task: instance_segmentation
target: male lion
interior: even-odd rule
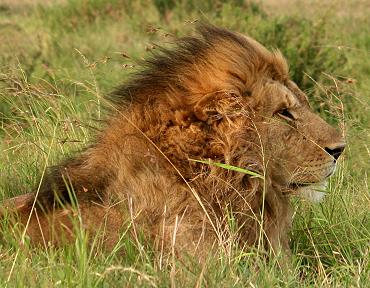
[[[234,219],[238,229],[232,235],[239,245],[261,245],[274,251],[289,250],[287,234],[291,223],[289,204],[290,195],[312,190],[311,185],[324,182],[335,170],[336,162],[345,145],[342,136],[311,110],[306,95],[289,79],[287,63],[279,51],[270,52],[255,40],[227,30],[204,24],[199,26],[197,36],[179,39],[174,49],[160,49],[129,82],[112,94],[115,112],[93,145],[77,156],[48,170],[37,191],[5,201],[5,211],[16,211],[33,244],[56,245],[74,238],[75,228],[73,219],[81,219],[81,224],[90,236],[99,234],[106,247],[113,247],[119,238],[121,228],[130,225],[133,237],[137,236],[138,230],[157,247],[173,251],[203,254],[216,248],[229,238],[227,219]],[[259,177],[220,167],[215,162],[224,163],[258,173]],[[193,160],[209,160],[209,164]]]

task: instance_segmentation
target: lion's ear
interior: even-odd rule
[[[208,123],[209,124],[222,119],[226,115],[228,111],[231,111],[232,107],[235,106],[236,100],[234,99],[238,96],[234,93],[226,92],[215,92],[203,96],[194,106],[194,115],[200,120]]]

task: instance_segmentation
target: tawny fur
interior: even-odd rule
[[[271,52],[251,38],[209,25],[199,25],[197,36],[180,39],[173,49],[162,49],[143,64],[143,69],[112,95],[115,112],[94,144],[78,156],[50,169],[43,181],[26,231],[34,244],[56,244],[73,239],[76,231],[72,220],[80,215],[82,225],[91,237],[99,233],[107,247],[113,247],[118,240],[121,230],[128,225],[135,228],[131,234],[141,233],[159,249],[202,254],[212,250],[231,238],[242,246],[262,245],[267,249],[289,251],[288,236],[291,220],[289,196],[297,192],[304,183],[320,183],[333,172],[336,160],[344,146],[342,136],[310,110],[306,95],[289,79],[287,63],[279,51]],[[26,225],[35,197],[34,193],[4,202],[9,211],[18,211],[20,222]],[[248,169],[263,175],[264,179],[189,160],[206,159]],[[237,222],[237,232],[229,233],[227,220],[231,217]],[[74,196],[77,200],[78,214],[73,207]]]

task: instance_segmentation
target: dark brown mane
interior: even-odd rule
[[[267,69],[275,69],[280,70],[280,74],[286,74],[281,77],[286,77],[287,71],[285,60],[278,54],[273,54],[268,51],[258,43],[251,39],[248,39],[244,36],[233,33],[228,30],[203,23],[197,26],[197,35],[178,39],[170,48],[158,47],[152,51],[152,56],[145,60],[139,63],[140,68],[131,78],[112,93],[109,98],[114,103],[119,106],[130,101],[145,103],[154,97],[175,91],[180,91],[183,96],[193,92],[189,90],[189,84],[185,81],[194,71],[194,66],[200,64],[204,65],[203,69],[206,70],[210,68],[217,69],[212,62],[209,62],[208,55],[218,50],[218,47],[222,42],[225,48],[230,48],[230,55],[224,54],[220,50],[220,57],[233,61],[232,57],[235,57],[235,62],[242,58],[245,63],[235,63],[238,65],[248,64],[246,68],[258,70],[262,69],[266,62],[270,62],[271,66]],[[238,75],[233,71],[229,71],[233,76]],[[197,82],[203,78],[191,79]],[[205,93],[212,91],[201,91]],[[223,59],[219,59],[221,63]]]

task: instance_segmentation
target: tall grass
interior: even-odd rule
[[[267,263],[252,251],[243,251],[233,246],[228,254],[221,253],[202,266],[193,262],[160,264],[158,257],[144,241],[145,237],[139,237],[139,243],[130,239],[122,230],[122,237],[114,252],[101,251],[98,245],[91,247],[86,245],[86,235],[80,234],[74,245],[59,249],[34,249],[26,243],[21,245],[9,236],[0,245],[0,286],[17,287],[29,286],[36,287],[100,287],[133,286],[153,287],[180,286],[240,287],[307,286],[365,287],[369,281],[370,205],[369,187],[370,99],[369,63],[370,45],[370,22],[366,16],[366,2],[356,1],[358,7],[348,12],[341,10],[341,3],[327,7],[306,5],[308,18],[301,13],[276,14],[256,3],[240,1],[110,1],[104,0],[94,1],[70,0],[51,5],[18,4],[13,6],[10,1],[0,5],[0,195],[1,199],[28,192],[35,187],[46,166],[51,165],[79,150],[92,140],[95,130],[101,128],[104,117],[104,95],[120,84],[135,67],[137,60],[145,56],[156,44],[165,45],[175,37],[192,33],[194,21],[205,20],[252,36],[270,48],[279,48],[288,59],[292,77],[310,97],[316,111],[345,131],[348,145],[337,172],[331,180],[329,194],[322,204],[314,205],[294,199],[295,215],[291,237],[293,260],[289,272],[281,271],[274,261]],[[356,12],[355,21],[350,15]]]

